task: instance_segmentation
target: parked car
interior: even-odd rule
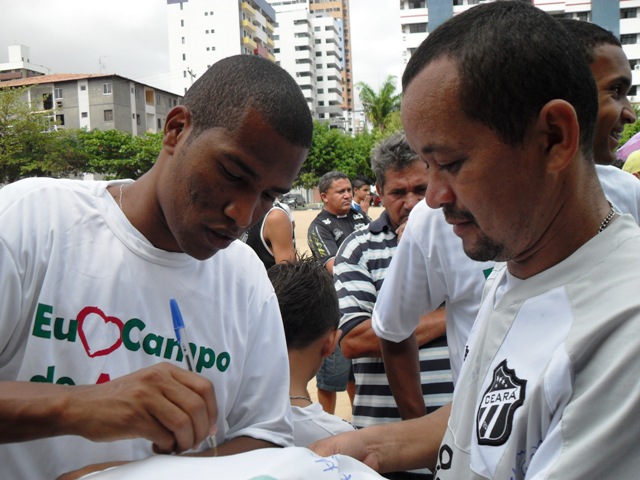
[[[301,194],[295,193],[289,193],[282,196],[279,201],[287,205],[292,209],[305,207],[306,203],[305,198]]]

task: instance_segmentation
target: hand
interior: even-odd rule
[[[400,225],[396,230],[396,233],[398,237],[398,242],[399,242],[401,238],[406,227],[407,222],[406,221]]]
[[[370,196],[372,195],[366,195],[366,196],[359,204],[362,209],[364,213],[368,213],[370,206],[372,197]]]
[[[127,438],[145,438],[153,442],[153,448],[156,453],[179,453],[199,446],[214,430],[218,413],[213,384],[206,378],[168,363],[161,363],[99,385],[77,386],[72,395],[72,403],[66,413],[68,418],[73,422],[72,429],[74,433],[94,441],[110,441]]]
[[[322,457],[326,457],[337,454],[348,455],[362,462],[374,470],[379,471],[380,465],[380,461],[375,453],[368,448],[366,441],[366,436],[363,434],[366,429],[357,431],[344,433],[325,438],[314,443],[308,447],[318,455]]]

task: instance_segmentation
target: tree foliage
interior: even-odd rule
[[[26,88],[14,89],[0,89],[0,184],[12,182],[21,178],[35,176],[66,177],[83,173],[100,174],[107,178],[138,178],[152,166],[160,152],[162,141],[162,133],[147,133],[139,137],[118,130],[100,131],[88,131],[81,129],[58,129],[52,121],[53,111],[38,112],[33,111],[25,100]]]
[[[364,82],[358,82],[357,86],[360,90],[359,97],[364,109],[366,119],[372,124],[374,129],[384,132],[392,118],[392,113],[400,111],[401,95],[396,93],[395,76],[389,75],[381,86],[380,91],[376,93],[371,86]]]
[[[33,152],[38,150],[41,146],[45,133],[51,126],[48,117],[51,112],[35,112],[23,98],[28,88],[17,88],[0,90],[0,183],[15,181],[24,175],[22,169],[24,162],[33,156]]]
[[[361,174],[373,179],[373,174],[370,167],[370,153],[376,138],[376,134],[362,133],[353,137],[338,129],[332,129],[327,122],[314,121],[313,141],[306,160],[296,181],[296,186],[311,188],[317,186],[320,177],[331,170],[341,170],[350,177]]]

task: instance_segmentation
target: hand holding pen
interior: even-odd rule
[[[179,346],[180,345],[188,370],[195,373],[195,363],[186,334],[184,322],[182,315],[176,300],[174,299],[170,299],[170,305],[174,329]],[[211,435],[207,437],[207,446],[213,450],[213,456],[217,456],[217,447],[215,435]]]

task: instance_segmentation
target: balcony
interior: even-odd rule
[[[243,19],[242,22],[242,26],[249,31],[254,33],[256,32],[256,28],[251,21],[247,20],[248,19]]]
[[[243,37],[242,42],[243,45],[251,47],[251,49],[255,49],[257,48],[257,44],[254,40],[249,37]]]
[[[241,9],[252,16],[255,16],[257,13],[255,9],[247,2],[242,2],[241,5]]]

